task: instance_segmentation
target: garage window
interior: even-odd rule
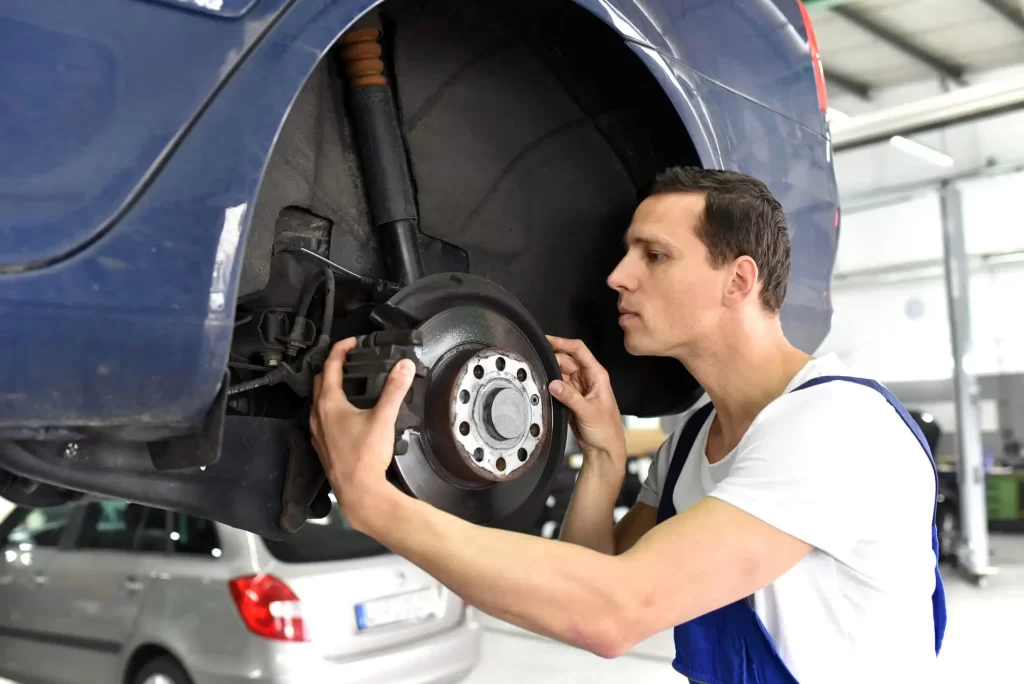
[[[212,521],[194,516],[175,513],[171,537],[175,553],[193,556],[220,557],[221,553],[219,539],[215,525]]]
[[[161,510],[122,501],[103,501],[88,504],[77,544],[78,548],[87,549],[125,551],[155,552],[160,553],[168,551],[168,535],[166,523],[166,513]]]

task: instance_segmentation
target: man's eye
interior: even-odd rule
[[[662,260],[665,256],[661,253],[655,252],[648,252],[647,255],[648,260],[653,262]]]

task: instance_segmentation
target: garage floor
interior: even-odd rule
[[[940,660],[940,684],[1020,681],[1022,635],[1018,628],[1020,615],[1024,615],[1024,536],[993,535],[991,539],[993,563],[999,567],[999,574],[991,578],[984,589],[978,589],[963,580],[951,569],[944,572],[947,595],[948,625]],[[682,678],[670,668],[672,641],[670,632],[661,633],[641,644],[624,657],[614,660],[605,660],[582,651],[525,632],[515,627],[484,616],[482,620],[486,629],[481,663],[463,684],[500,684],[517,682],[542,682],[546,684],[598,684],[642,681],[651,684],[678,684]]]

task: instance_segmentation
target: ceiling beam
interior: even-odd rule
[[[830,69],[825,69],[825,78],[826,86],[835,85],[843,90],[855,95],[864,100],[869,100],[871,97],[871,89],[868,84],[858,79]]]
[[[964,78],[964,68],[940,57],[919,46],[912,43],[891,29],[882,25],[847,6],[832,6],[831,11],[899,50],[925,64],[941,75],[945,76],[962,85],[966,85]]]
[[[830,125],[833,149],[837,152],[889,140],[894,136],[906,136],[956,125],[1022,109],[1024,105],[1024,79],[1016,81],[988,83],[952,90],[948,92],[842,120],[835,120]]]
[[[1017,9],[1007,4],[1001,0],[980,0],[985,4],[1000,14],[1004,19],[1013,24],[1019,29],[1024,31],[1024,14],[1021,9]]]

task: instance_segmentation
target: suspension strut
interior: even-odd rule
[[[424,271],[418,238],[417,216],[406,152],[394,104],[391,88],[386,77],[378,27],[351,31],[340,38],[343,46],[339,59],[348,79],[348,110],[359,153],[371,219],[378,232],[389,278],[403,286],[423,277]]]

